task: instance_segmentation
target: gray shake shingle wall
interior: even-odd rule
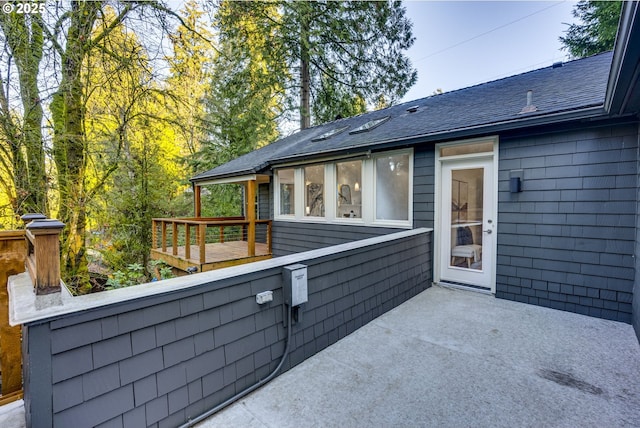
[[[434,201],[435,157],[435,152],[431,144],[424,148],[416,148],[414,152],[414,171],[413,194],[413,202],[414,228],[423,227],[434,228],[434,214],[435,206]]]
[[[42,321],[25,326],[25,406],[30,427],[170,427],[177,426],[211,408],[265,377],[276,367],[284,351],[286,332],[283,323],[282,266],[277,266],[193,287]],[[309,299],[302,309],[302,321],[293,327],[292,344],[285,370],[295,365],[428,287],[431,283],[430,232],[425,231],[389,241],[308,258],[301,261],[308,266]],[[274,301],[260,307],[255,300],[255,294],[267,290],[274,290]]]
[[[499,164],[499,222],[496,296],[500,297],[630,323],[632,319],[636,234],[638,125],[587,128],[577,131],[518,138],[501,138]],[[524,179],[521,193],[509,193],[509,170],[524,169]]]
[[[640,257],[637,256],[640,255],[640,190],[636,194],[636,234],[635,251],[636,256],[635,259],[635,265],[636,271],[635,276],[632,307],[633,311],[633,325],[639,341],[640,341]],[[637,179],[640,184],[640,151],[639,153],[637,173],[638,174]],[[638,137],[640,141],[640,125],[638,125]]]
[[[398,229],[337,224],[302,222],[274,221],[272,230],[273,242],[273,252],[274,256],[279,256],[301,252],[321,248],[392,233],[399,231]]]

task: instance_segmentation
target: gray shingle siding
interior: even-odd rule
[[[636,125],[594,127],[577,131],[526,137],[501,138],[499,161],[499,215],[496,296],[509,299],[630,323],[632,319],[631,302],[635,276],[634,252],[636,244],[637,172],[638,129]],[[523,168],[524,176],[521,193],[509,193],[509,171]]]
[[[139,299],[25,326],[23,344],[29,352],[25,352],[25,408],[29,427],[112,427],[177,426],[224,401],[239,391],[265,377],[277,366],[284,350],[286,331],[283,325],[281,266],[262,270],[158,296]],[[302,321],[293,327],[291,352],[284,369],[290,368],[431,285],[430,233],[426,232],[378,244],[308,259],[309,299],[302,309]],[[274,301],[261,307],[255,301],[255,293],[274,290]]]
[[[434,200],[435,154],[433,145],[429,145],[421,148],[419,147],[414,150],[414,171],[413,194],[413,213],[414,219],[413,223],[415,228],[423,227],[434,228],[434,213],[435,207]]]
[[[640,256],[640,190],[636,190],[636,223],[635,260],[635,274],[632,301],[633,323],[634,328],[639,341],[640,341]],[[637,179],[640,184],[640,150],[639,152],[636,181]],[[640,123],[638,126],[639,145],[640,147]]]
[[[273,253],[274,257],[306,251],[359,240],[391,233],[399,231],[398,229],[334,224],[325,224],[301,222],[274,221],[272,230],[273,242]]]

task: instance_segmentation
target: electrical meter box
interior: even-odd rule
[[[298,264],[283,267],[284,291],[285,303],[292,307],[298,306],[308,301],[307,265]]]

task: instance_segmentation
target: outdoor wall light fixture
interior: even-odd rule
[[[517,193],[521,192],[521,182],[520,177],[511,177],[510,180],[510,192],[513,193]]]
[[[509,189],[510,193],[518,193],[522,191],[523,170],[514,170],[510,171],[509,176],[510,176],[509,181]]]

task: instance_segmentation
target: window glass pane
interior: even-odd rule
[[[286,169],[277,171],[278,176],[279,188],[280,209],[279,211],[280,215],[295,215],[294,182],[294,169]]]
[[[489,152],[493,152],[493,141],[476,143],[465,144],[461,144],[449,146],[445,146],[440,149],[440,156],[443,157],[470,154]]]
[[[325,213],[324,202],[324,165],[316,165],[314,166],[308,166],[304,168],[305,190],[305,216],[324,217]]]
[[[362,161],[356,161],[342,162],[336,164],[337,193],[336,218],[362,218],[362,194],[361,190],[362,180]]]
[[[409,154],[401,154],[399,155],[376,157],[376,220],[403,220],[407,221],[409,218]]]

